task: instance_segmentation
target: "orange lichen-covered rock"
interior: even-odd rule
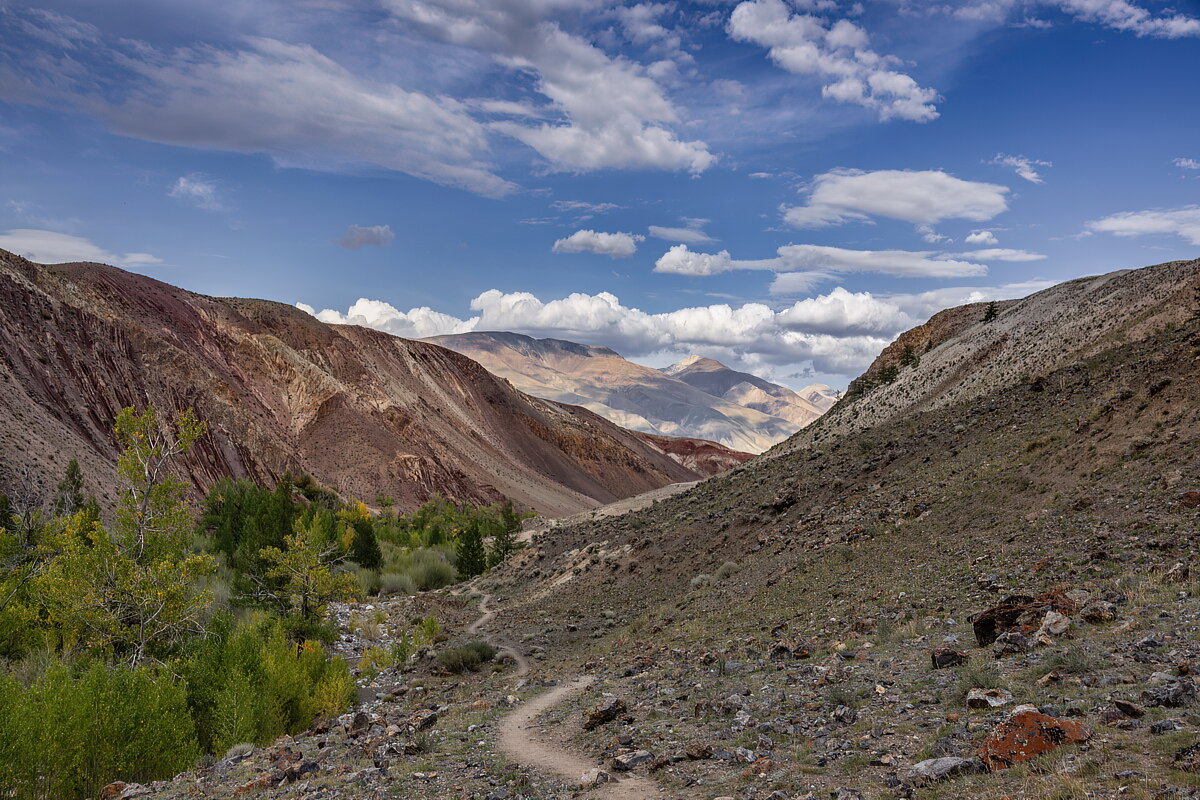
[[[1085,742],[1092,734],[1088,728],[1080,723],[1058,719],[1030,710],[1014,714],[995,728],[979,748],[978,755],[990,770],[1004,769],[1065,745]]]

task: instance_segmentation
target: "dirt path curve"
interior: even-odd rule
[[[522,677],[529,672],[529,664],[526,658],[504,637],[498,634],[492,634],[486,637],[488,642],[512,659],[516,665],[514,677]],[[490,623],[496,616],[496,612],[487,608],[493,596],[484,592],[480,598],[478,608],[482,615],[467,628],[467,633],[473,635],[479,634],[484,626]]]
[[[568,682],[557,686],[526,702],[502,719],[499,729],[499,746],[515,762],[557,775],[576,784],[583,774],[603,765],[577,755],[546,739],[536,720],[548,710],[585,690],[595,682],[593,675],[578,675]],[[590,796],[604,800],[650,800],[664,796],[662,790],[654,782],[640,776],[627,775],[598,786]],[[524,676],[529,670],[528,662],[504,637],[493,633],[487,640],[511,656],[517,664],[516,676]],[[493,595],[483,593],[479,602],[480,617],[467,628],[468,633],[477,634],[496,618],[496,612],[488,608]]]

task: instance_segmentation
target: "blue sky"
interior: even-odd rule
[[[0,1],[0,246],[42,261],[103,260],[203,293],[265,297],[302,305],[328,321],[367,324],[407,337],[477,329],[504,329],[612,346],[628,357],[658,366],[696,352],[798,387],[818,379],[842,387],[895,335],[948,304],[1021,295],[1068,278],[1198,255],[1200,240],[1200,3],[1112,0],[974,0],[970,2],[786,0],[615,3],[592,0],[65,1],[29,5]]]

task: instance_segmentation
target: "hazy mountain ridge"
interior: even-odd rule
[[[734,370],[713,359],[692,356],[666,368],[662,371],[708,393],[734,403],[785,419],[802,428],[810,424],[831,408],[837,399],[837,394],[825,384],[812,384],[798,391],[773,383],[753,374]]]
[[[792,434],[821,414],[820,407],[792,391],[748,374],[735,372],[714,361],[724,372],[717,380],[736,379],[715,394],[705,387],[705,375],[677,375],[630,362],[611,349],[553,339],[540,339],[508,332],[473,332],[432,337],[427,340],[465,354],[526,393],[560,402],[580,404],[622,426],[657,435],[691,437],[714,441],[736,450],[759,453]],[[740,403],[741,390],[723,398],[735,384],[749,381],[769,398],[752,397],[748,403]]]
[[[0,250],[0,420],[0,479],[11,486],[20,468],[28,466],[45,482],[57,479],[69,458],[77,458],[102,498],[116,485],[111,424],[119,408],[153,403],[166,410],[194,406],[210,430],[187,462],[190,480],[201,489],[224,475],[268,482],[286,470],[309,474],[339,491],[371,501],[380,493],[395,497],[400,507],[412,507],[436,492],[463,502],[489,502],[507,497],[543,513],[568,513],[674,482],[695,480],[705,475],[683,465],[690,457],[617,427],[588,411],[525,396],[469,359],[446,349],[354,326],[329,326],[291,306],[266,301],[207,297],[100,264],[39,265]],[[742,455],[713,452],[708,465],[736,463]]]

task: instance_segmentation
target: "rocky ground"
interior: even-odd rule
[[[352,658],[369,642],[384,644],[421,617],[436,615],[446,636],[431,651],[485,636],[512,647],[525,661],[503,657],[477,673],[442,675],[427,649],[402,669],[362,675],[366,701],[356,712],[265,748],[242,752],[145,791],[147,797],[546,798],[865,798],[1200,798],[1200,562],[1200,331],[1178,326],[970,402],[918,414],[815,446],[764,458],[624,515],[581,520],[536,534],[528,547],[473,587],[378,603],[383,620],[339,608]]]

